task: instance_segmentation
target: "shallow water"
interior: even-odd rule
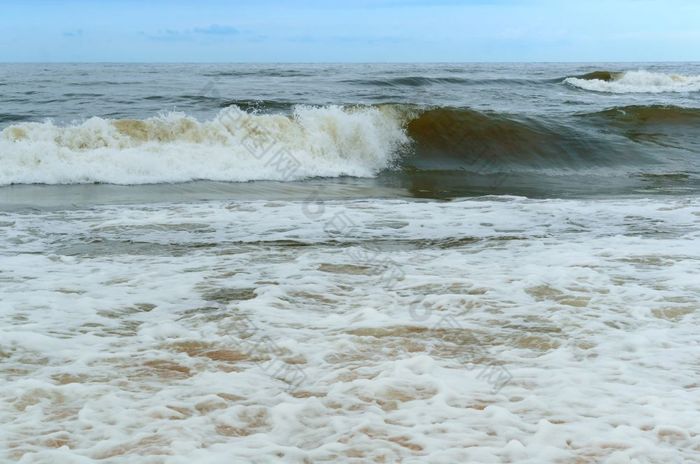
[[[664,79],[634,74],[616,82],[620,93],[583,89],[562,81],[595,70],[635,70],[643,65],[204,66],[187,65],[21,66],[0,66],[3,112],[25,116],[2,122],[0,178],[13,180],[0,191],[0,460],[28,463],[354,462],[649,463],[700,461],[700,336],[700,198],[697,193],[696,91],[674,88],[656,92]],[[207,99],[178,100],[216,76],[226,100],[270,100],[244,124],[217,134],[221,109]],[[241,150],[241,129],[276,140],[303,163],[296,175],[345,166],[330,177],[281,177],[256,150]],[[189,139],[148,117],[178,101],[186,107]],[[454,108],[436,116],[423,107],[407,119],[379,104],[394,103]],[[644,65],[649,72],[697,76],[697,65]],[[104,183],[106,179],[155,179],[161,182],[132,185]],[[111,119],[138,121],[124,139]],[[447,132],[430,129],[445,117],[460,123]],[[372,103],[355,111],[320,104]],[[392,153],[389,133],[410,145]],[[316,105],[297,114],[284,100]],[[20,128],[35,136],[10,141],[10,131]],[[614,163],[595,149],[602,146],[620,154]],[[485,149],[501,161],[479,164]],[[569,139],[569,131],[589,134],[591,139]],[[101,96],[67,97],[76,90]],[[626,92],[646,82],[648,92]],[[52,175],[70,183],[48,185]],[[68,122],[86,116],[101,120]]]

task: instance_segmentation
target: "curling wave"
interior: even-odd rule
[[[564,78],[564,83],[574,87],[589,91],[613,93],[653,93],[676,92],[695,92],[700,91],[700,75],[689,75],[671,74],[641,70],[623,72],[597,71],[580,76]]]
[[[517,167],[518,170],[543,170],[581,167],[582,164],[607,164],[608,155],[604,152],[605,145],[593,137],[589,137],[574,127],[549,121],[520,118],[507,114],[482,112],[466,109],[438,108],[423,112],[407,124],[407,131],[414,144],[413,156],[406,162],[421,169],[457,168],[468,171],[484,173]]]

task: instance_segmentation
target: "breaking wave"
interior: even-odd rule
[[[700,75],[689,75],[671,74],[639,70],[622,72],[598,71],[575,77],[568,77],[564,79],[565,83],[574,87],[591,91],[613,93],[653,93],[676,92],[695,92],[700,91]]]
[[[67,126],[57,126],[50,122],[17,124],[5,128],[0,134],[0,184],[32,183],[63,184],[96,182],[122,184],[166,183],[198,180],[240,181],[259,180],[295,180],[318,176],[327,177],[344,176],[368,177],[391,166],[401,145],[409,142],[399,119],[390,107],[349,108],[330,106],[320,108],[296,107],[292,116],[247,113],[236,107],[224,109],[213,120],[201,122],[183,113],[169,113],[143,120],[112,120],[93,117],[81,123]]]
[[[695,150],[700,124],[700,109],[659,106],[633,106],[614,108],[601,112],[577,115],[567,120],[550,120],[448,107],[428,108],[389,104],[374,106],[295,106],[290,113],[276,114],[242,110],[238,105],[223,109],[211,120],[201,121],[182,113],[167,113],[147,119],[106,119],[94,117],[79,123],[61,126],[50,122],[19,122],[0,131],[0,185],[40,183],[48,184],[102,183],[125,184],[170,183],[203,180],[238,182],[257,180],[291,181],[314,177],[372,177],[385,170],[455,170],[483,173],[513,170],[545,172],[553,170],[571,171],[625,164],[633,165],[663,155],[657,148],[681,146]]]

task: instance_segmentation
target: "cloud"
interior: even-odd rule
[[[65,37],[72,37],[70,38],[80,37],[84,34],[82,29],[77,29],[75,30],[66,31],[61,34]]]
[[[239,34],[239,30],[236,28],[230,26],[226,26],[214,24],[204,28],[195,28],[191,31],[196,34],[215,35],[235,35]]]
[[[160,30],[155,33],[141,33],[152,40],[163,41],[190,41],[200,37],[228,37],[240,34],[240,32],[236,27],[214,24],[204,27],[198,27],[186,29],[170,29]]]
[[[296,43],[334,43],[357,44],[397,44],[409,41],[410,39],[394,36],[375,36],[377,37],[367,36],[339,35],[323,36],[313,36],[308,34],[302,35],[292,36],[287,39],[289,42]]]

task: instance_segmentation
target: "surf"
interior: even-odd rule
[[[666,162],[671,149],[690,159],[697,150],[700,109],[655,105],[618,107],[556,119],[452,107],[425,107],[403,104],[306,106],[297,104],[284,113],[271,111],[265,106],[276,102],[263,102],[259,105],[233,106],[222,109],[212,119],[200,120],[182,112],[165,112],[146,119],[111,119],[94,117],[61,126],[52,122],[19,122],[0,131],[0,185],[105,183],[126,185],[190,182],[200,180],[243,182],[258,180],[293,181],[321,177],[374,177],[383,172],[455,170],[479,174],[517,171],[546,174],[589,172],[606,168],[618,172]]]

